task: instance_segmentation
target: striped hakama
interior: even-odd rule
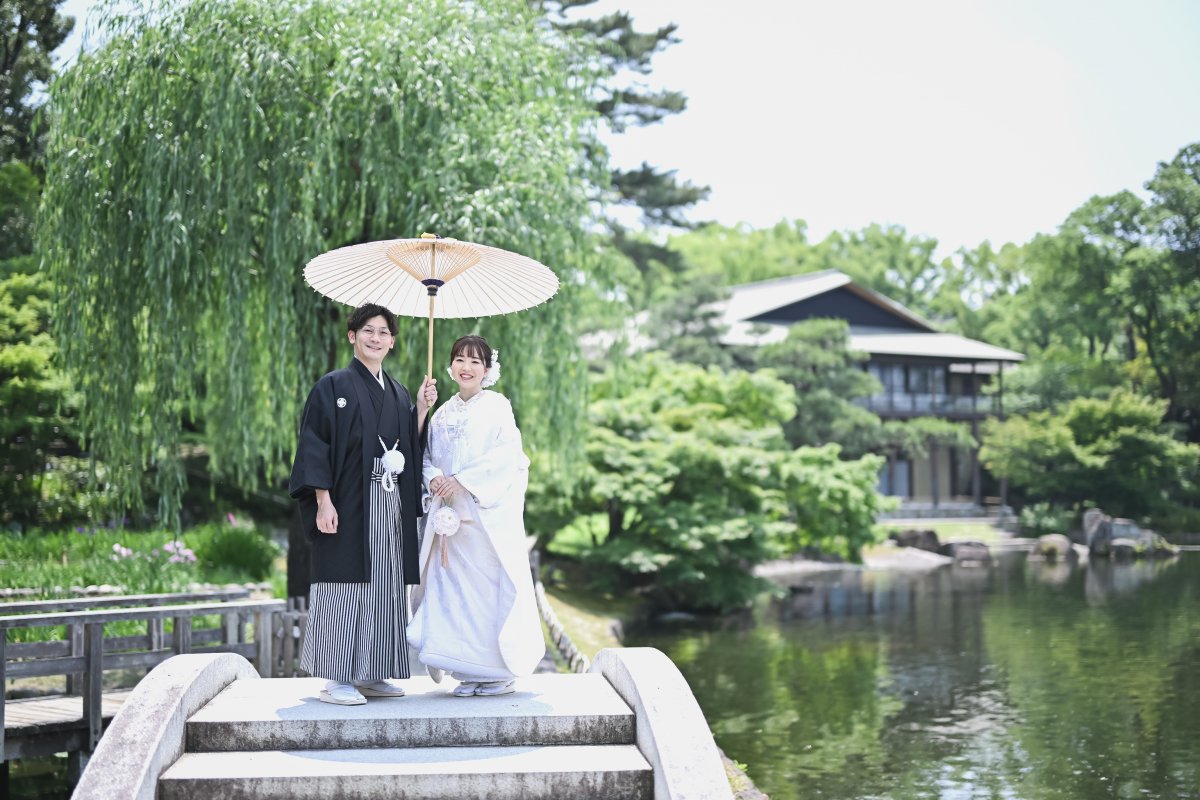
[[[301,667],[311,675],[342,683],[364,684],[391,678],[409,678],[410,672],[406,635],[407,617],[400,532],[401,492],[384,490],[381,484],[382,460],[375,457],[370,492],[370,529],[368,533],[371,565],[370,583],[312,583],[309,595],[309,621],[302,650]]]

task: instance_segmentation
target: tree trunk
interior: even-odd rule
[[[610,500],[608,504],[608,510],[609,528],[608,539],[611,540],[618,538],[622,532],[624,515],[622,507],[616,501]]]

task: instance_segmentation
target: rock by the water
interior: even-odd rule
[[[1123,537],[1112,539],[1108,544],[1109,554],[1114,560],[1123,561],[1133,560],[1138,554],[1138,542],[1133,539]]]
[[[1083,515],[1083,527],[1088,550],[1090,556],[1111,557],[1121,559],[1174,557],[1180,550],[1159,534],[1151,530],[1142,528],[1129,519],[1109,517],[1098,509],[1090,509]]]
[[[1076,562],[1079,557],[1070,539],[1066,536],[1061,534],[1050,534],[1039,537],[1029,555],[1029,559],[1040,559],[1048,561],[1065,561]]]
[[[894,531],[888,537],[902,546],[911,547],[933,553],[939,553],[939,542],[936,532],[931,529],[908,529],[900,531]]]
[[[940,555],[952,557],[955,564],[968,564],[989,565],[992,560],[990,550],[986,544],[976,541],[953,541],[941,545],[937,551]]]

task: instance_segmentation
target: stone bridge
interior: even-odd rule
[[[80,800],[194,800],[201,798],[363,798],[621,798],[638,799],[731,798],[731,791],[710,730],[683,676],[664,654],[652,648],[615,648],[601,651],[584,674],[538,674],[518,681],[516,693],[494,697],[454,698],[449,693],[453,680],[439,685],[424,677],[402,681],[407,697],[371,699],[363,706],[334,706],[315,699],[324,681],[308,678],[261,678],[246,658],[232,653],[178,655],[158,666],[137,686],[100,741],[72,796]]]

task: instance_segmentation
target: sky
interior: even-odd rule
[[[676,21],[681,41],[655,58],[651,84],[684,91],[689,109],[666,122],[609,139],[614,160],[621,166],[651,165],[678,168],[678,176],[713,189],[692,218],[765,227],[785,219],[805,219],[812,238],[873,223],[903,225],[908,231],[938,239],[942,254],[981,243],[1025,242],[1038,232],[1053,232],[1069,213],[1094,195],[1142,189],[1160,161],[1169,161],[1183,146],[1200,140],[1200,2],[1189,0],[785,0],[603,2],[594,8],[631,10],[640,29]]]
[[[814,241],[834,230],[858,229],[872,223],[901,225],[911,233],[936,238],[941,256],[979,243],[1025,242],[1038,232],[1051,232],[1088,197],[1129,189],[1140,193],[1160,161],[1169,161],[1183,146],[1200,140],[1200,0],[626,0],[598,0],[589,16],[616,9],[629,10],[640,29],[676,22],[679,42],[655,57],[649,85],[683,91],[689,108],[665,122],[607,138],[615,164],[676,169],[679,178],[711,187],[711,196],[691,213],[691,219],[765,227],[782,220],[804,219]],[[67,0],[63,11],[82,20],[88,0]],[[62,52],[78,49],[78,33]]]

